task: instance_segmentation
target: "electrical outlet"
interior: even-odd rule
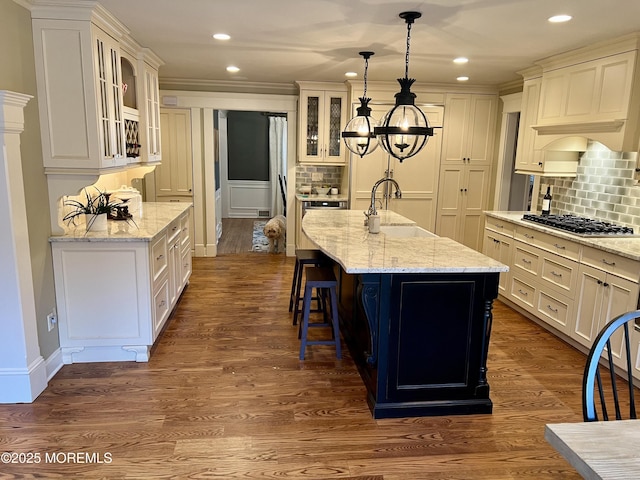
[[[50,314],[47,315],[47,321],[48,331],[52,331],[57,323],[57,317],[55,309],[53,309]]]
[[[313,172],[311,173],[312,181],[322,181],[323,179],[323,173],[321,172]]]

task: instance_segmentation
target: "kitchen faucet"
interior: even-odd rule
[[[402,193],[399,185],[395,179],[387,177],[384,177],[379,180],[373,185],[371,193],[371,204],[368,211],[365,215],[367,218],[371,215],[377,215],[375,203],[375,196],[378,188],[382,183],[389,182],[393,184],[396,188],[395,197],[400,198],[402,197]]]

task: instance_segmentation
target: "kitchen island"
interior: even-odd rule
[[[107,231],[86,231],[84,223],[74,226],[66,226],[64,234],[50,237],[52,248],[60,346],[64,363],[89,362],[130,361],[147,362],[152,346],[164,327],[190,277],[191,271],[191,248],[189,226],[190,203],[159,203],[142,203],[142,214],[129,221],[108,220]]]
[[[367,399],[374,418],[386,418],[415,416],[492,413],[486,364],[491,330],[493,300],[497,297],[499,273],[508,271],[508,267],[450,239],[438,237],[416,226],[414,222],[390,211],[381,212],[381,234],[370,234],[364,224],[362,211],[347,210],[329,211],[309,211],[302,222],[303,231],[316,246],[333,260],[338,274],[339,308],[341,331],[367,389]]]

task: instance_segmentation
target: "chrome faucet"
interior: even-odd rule
[[[395,179],[387,177],[384,177],[379,180],[373,185],[371,193],[371,204],[368,211],[365,215],[367,218],[371,215],[377,215],[375,203],[375,196],[378,188],[382,183],[389,182],[393,184],[396,188],[395,195],[396,198],[402,198],[402,193],[399,185]]]

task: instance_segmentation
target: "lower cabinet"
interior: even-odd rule
[[[499,293],[506,299],[586,348],[590,348],[599,332],[610,320],[623,313],[637,309],[640,292],[640,262],[596,248],[561,238],[516,224],[502,221],[488,216],[485,226],[484,253],[510,266],[510,270],[506,288]],[[621,334],[612,338],[612,348],[616,365],[626,370],[624,359],[624,344]],[[640,363],[637,359],[640,348],[640,332],[635,330],[632,344],[635,366],[634,374],[640,381]],[[501,254],[501,249],[511,240],[511,256]],[[508,237],[513,230],[513,238]]]
[[[149,241],[131,238],[126,241],[52,241],[52,247],[59,325],[60,344],[64,363],[119,361],[148,361],[151,347],[162,330],[182,291],[187,284],[191,273],[191,253],[188,224],[190,215],[188,210]]]

